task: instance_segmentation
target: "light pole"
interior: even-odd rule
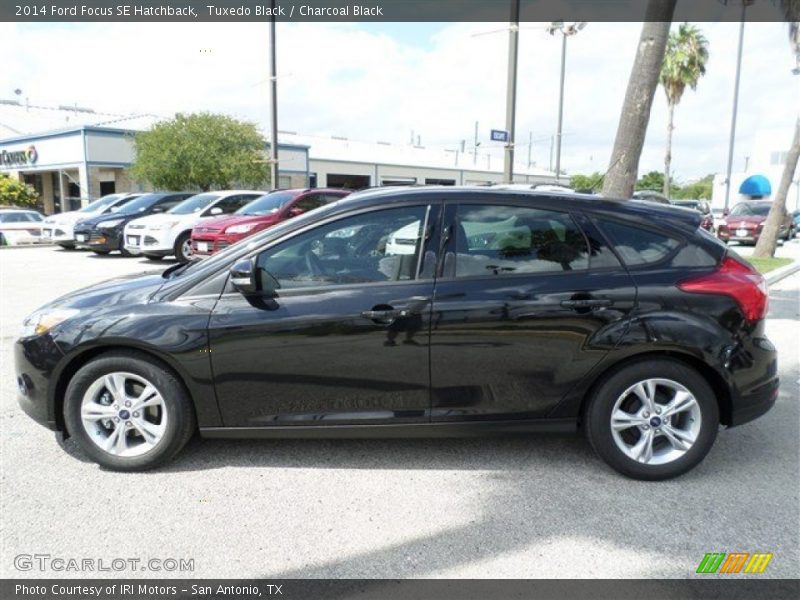
[[[558,116],[556,139],[556,149],[555,172],[557,182],[560,178],[561,150],[562,135],[563,115],[564,88],[565,86],[565,66],[567,42],[567,38],[576,34],[586,26],[587,22],[578,22],[565,26],[564,22],[556,21],[551,24],[546,30],[553,36],[558,30],[562,35],[561,63],[560,78],[560,86]]]
[[[730,198],[731,178],[736,127],[741,67],[746,10],[749,0],[742,0],[742,9],[738,43],[737,56],[731,124],[725,186],[726,184],[724,208],[729,209]]]
[[[270,88],[271,110],[271,132],[272,142],[270,145],[270,165],[271,187],[273,190],[278,188],[279,184],[278,151],[278,132],[277,93],[277,75],[276,38],[276,25],[275,10],[276,0],[272,0],[271,4],[272,8],[272,13],[270,25]]]
[[[504,172],[504,182],[513,183],[513,172],[515,129],[516,96],[517,82],[517,61],[519,34],[519,24],[520,0],[511,0],[511,21],[509,31],[508,76],[506,118],[506,129],[508,133],[508,139],[505,149]]]

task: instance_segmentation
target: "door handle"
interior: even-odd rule
[[[579,309],[592,308],[607,307],[612,305],[611,300],[605,299],[576,299],[574,300],[565,300],[560,303],[562,307],[568,308]]]
[[[369,310],[361,312],[361,316],[366,319],[385,323],[390,322],[398,318],[406,317],[410,314],[408,310],[403,310],[388,309],[384,310]]]

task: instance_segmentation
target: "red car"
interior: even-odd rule
[[[760,236],[772,203],[768,201],[745,201],[738,204],[724,217],[724,221],[719,227],[717,232],[719,239],[725,242],[732,241],[738,241],[742,243],[755,244]],[[779,238],[789,241],[794,235],[794,226],[791,216],[786,213],[779,229]]]
[[[256,199],[230,215],[203,222],[193,229],[191,236],[193,256],[209,256],[240,240],[288,219],[342,198],[350,194],[352,190],[312,188],[306,189],[277,190]]]

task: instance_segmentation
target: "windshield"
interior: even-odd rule
[[[220,194],[210,193],[204,193],[193,196],[182,202],[167,212],[170,214],[191,214],[199,212],[205,208],[220,197]]]
[[[123,196],[123,194],[111,194],[102,197],[94,201],[88,205],[78,210],[78,212],[84,213],[91,212],[96,212],[109,206]]]
[[[146,194],[126,203],[114,214],[123,215],[129,215],[138,213],[144,211],[153,205],[161,196],[154,194]]]
[[[735,206],[730,213],[731,216],[765,216],[768,214],[771,205],[766,203],[742,203]]]
[[[274,192],[260,197],[241,208],[234,213],[238,215],[259,216],[267,215],[277,212],[288,202],[297,196],[297,193],[287,192]]]

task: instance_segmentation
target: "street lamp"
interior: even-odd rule
[[[562,135],[563,113],[563,107],[565,80],[565,65],[567,38],[575,35],[584,28],[587,24],[586,22],[575,22],[567,25],[562,21],[555,21],[547,28],[547,32],[554,36],[557,31],[562,34],[561,68],[560,75],[560,90],[559,99],[558,120],[556,138],[556,161],[555,172],[557,182],[560,178],[561,147]]]

